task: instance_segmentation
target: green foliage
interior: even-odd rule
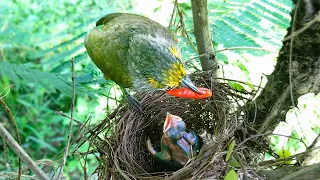
[[[236,143],[235,144],[235,140],[232,140],[228,147],[227,156],[226,154],[226,159],[224,160],[228,161],[230,158],[233,151],[234,147]]]
[[[97,69],[90,61],[83,46],[83,39],[87,31],[93,27],[95,21],[107,12],[111,13],[117,10],[106,5],[96,4],[98,2],[66,2],[59,4],[46,2],[44,5],[49,5],[50,9],[40,10],[39,4],[27,1],[20,4],[8,4],[5,6],[13,6],[10,10],[6,9],[6,13],[13,14],[10,18],[1,21],[9,26],[3,29],[2,35],[9,35],[3,40],[3,45],[11,51],[18,45],[22,45],[28,48],[27,52],[20,55],[29,67],[35,67],[42,70],[59,74],[63,79],[70,74],[70,65],[69,61],[71,57],[75,57],[76,70],[81,74],[81,84],[89,85],[98,83],[100,86],[104,86],[105,82],[101,83],[99,73]],[[213,0],[209,2],[209,17],[213,31],[213,38],[215,46],[219,48],[226,47],[243,46],[266,47],[280,47],[281,43],[278,37],[282,35],[276,32],[274,28],[286,29],[289,21],[287,14],[290,8],[286,0],[277,3],[264,1],[258,2],[246,0],[247,1],[223,1]],[[63,85],[57,86],[59,83],[47,84],[52,80],[48,75],[38,79],[38,82],[51,92],[57,89],[67,94],[70,89]],[[184,55],[188,56],[192,56],[196,55],[196,51],[188,43],[184,38],[179,37]],[[80,12],[81,7],[72,5],[78,3],[89,8],[98,5],[104,11],[92,11],[84,16],[83,14],[74,12]],[[229,63],[233,61],[233,55],[222,52],[217,54],[218,59],[225,63]],[[242,61],[249,61],[240,57],[235,63],[239,67],[241,72],[246,72],[245,76],[249,76],[249,71]],[[183,2],[179,4],[186,14],[191,15],[191,7],[190,2]],[[191,16],[185,18],[186,30],[192,33],[193,25]],[[267,54],[266,52],[250,50],[243,51],[256,56]],[[5,75],[15,82],[19,79],[15,73],[6,72]],[[18,76],[28,82],[36,79],[29,76]],[[21,4],[32,7],[32,9],[25,8],[20,13]],[[189,33],[191,42],[195,43],[194,35]],[[80,95],[84,90],[81,86],[77,86]],[[8,59],[9,54],[4,53],[4,60]],[[30,27],[30,22],[37,22],[34,26]],[[270,7],[266,13],[265,6]],[[199,60],[195,66],[200,67]],[[56,11],[61,8],[65,11]],[[235,52],[240,52],[240,50],[235,50]],[[47,15],[42,16],[43,12]],[[100,93],[98,90],[94,93]],[[24,21],[26,19],[31,21]]]
[[[71,81],[71,70],[70,58],[74,57],[76,80],[76,118],[82,122],[92,113],[95,117],[105,115],[104,109],[109,110],[118,104],[123,95],[114,83],[104,80],[101,73],[90,60],[83,45],[83,39],[87,31],[93,27],[96,20],[106,14],[114,12],[130,12],[136,2],[132,0],[108,1],[97,0],[93,1],[85,0],[59,1],[17,0],[15,1],[0,1],[0,12],[4,18],[0,18],[0,88],[1,95],[7,94],[4,98],[10,108],[14,112],[22,138],[23,146],[34,159],[52,158],[65,147],[65,142],[67,131],[68,119],[57,115],[54,111],[61,111],[68,113],[70,109]],[[238,46],[250,46],[266,48],[277,50],[281,45],[281,40],[289,23],[289,14],[291,7],[291,0],[272,1],[264,0],[260,1],[240,0],[233,1],[229,0],[209,0],[209,13],[210,27],[213,32],[213,42],[216,49]],[[238,78],[242,74],[251,89],[256,82],[252,82],[252,68],[249,67],[248,62],[268,59],[272,59],[276,56],[266,56],[271,53],[263,51],[238,49],[240,50],[218,52],[217,58],[225,67],[226,74],[235,74]],[[179,7],[184,9],[186,30],[192,43],[195,44],[191,11],[191,5],[189,1],[180,1]],[[67,166],[71,177],[75,179],[82,176],[80,163],[84,164],[83,159],[79,162],[80,157],[69,157]],[[178,37],[185,60],[196,55],[196,51],[187,40],[180,35]],[[9,158],[14,170],[17,164],[16,156],[10,151]],[[89,157],[87,161],[90,172],[94,170],[94,157]],[[10,125],[5,118],[5,113],[0,111],[0,119],[10,129]],[[228,64],[238,67],[237,72],[233,69],[228,71]],[[199,60],[193,62],[196,67],[200,67]],[[76,126],[72,135],[81,127]],[[230,171],[230,176],[234,176],[235,172]],[[7,93],[8,89],[11,85],[11,92]],[[1,171],[5,168],[0,166]],[[88,144],[82,146],[87,148]],[[1,151],[0,156],[4,156]]]
[[[234,170],[230,170],[224,178],[224,180],[237,180],[238,178],[236,172]]]
[[[72,89],[71,82],[71,77],[70,80],[69,80],[60,76],[59,74],[51,73],[40,71],[36,69],[29,68],[24,65],[18,65],[5,62],[0,62],[0,75],[4,77],[4,76],[9,78],[12,82],[19,84],[21,79],[22,79],[28,82],[38,83],[39,84],[49,92],[53,92],[52,93],[56,92],[56,89],[60,91],[62,93],[68,96],[71,96]],[[76,88],[79,94],[87,94],[93,98],[95,97],[93,93],[77,84]]]
[[[83,46],[83,39],[87,31],[93,27],[96,20],[107,13],[121,11],[133,2],[118,1],[113,4],[112,2],[80,0],[66,1],[50,1],[28,0],[24,1],[18,0],[16,1],[0,1],[0,12],[4,18],[0,18],[0,92],[4,99],[15,116],[22,139],[22,146],[33,159],[52,158],[65,147],[68,125],[68,119],[56,114],[56,111],[62,111],[67,114],[70,110],[71,96],[71,67],[70,58],[74,56],[76,80],[76,97],[82,99],[77,101],[75,109],[77,119],[83,121],[87,119],[88,113],[93,112],[92,118],[94,123],[98,117],[105,116],[104,108],[114,108],[96,102],[101,98],[97,95],[104,95],[112,87],[110,82],[106,81],[88,57]],[[10,150],[6,161],[10,163],[11,169],[4,167],[5,162],[0,164],[0,171],[17,171],[17,156]],[[77,179],[82,176],[82,168],[76,159],[67,163],[67,167],[74,170],[72,173],[78,174]],[[0,120],[9,130],[13,127],[8,122],[5,111],[0,111]],[[95,167],[91,156],[86,165],[90,167],[88,173],[92,173]],[[80,128],[75,124],[72,132],[73,136]],[[122,96],[117,95],[117,103]],[[3,151],[0,151],[0,156],[4,157]],[[0,139],[0,148],[4,147]]]
[[[305,151],[308,146],[310,146],[319,133],[319,120],[320,98],[320,94],[316,95],[311,93],[305,95],[298,98],[297,108],[293,108],[288,111],[286,117],[286,122],[281,122],[278,126],[273,133],[277,134],[281,134],[285,136],[280,136],[276,135],[271,137],[270,140],[273,149],[279,154],[283,156],[293,155]],[[315,161],[320,159],[320,156],[315,156],[314,159]]]
[[[278,51],[282,45],[282,40],[289,26],[290,18],[289,14],[292,8],[292,1],[288,0],[275,1],[267,0],[258,1],[244,0],[230,1],[208,0],[209,12],[209,22],[212,33],[212,37],[215,51],[227,48],[240,47],[236,49],[224,51],[218,51],[216,55],[219,64],[223,65],[220,76],[224,76],[229,79],[236,79],[256,85],[260,84],[264,87],[265,81],[261,82],[261,76],[271,74],[276,57]],[[193,57],[197,56],[196,50],[190,46],[189,40],[195,45],[195,38],[193,32],[193,27],[191,7],[190,2],[183,1],[180,7],[186,15],[184,19],[185,28],[189,34],[190,39],[179,38],[181,47],[185,57]],[[190,67],[191,71],[195,71],[194,66],[201,69],[200,60],[197,58]],[[256,70],[259,62],[266,64],[271,64],[262,69]],[[242,47],[250,47],[248,48],[240,48]]]
[[[69,79],[71,79],[70,67],[71,69],[70,59],[74,57],[76,73],[80,75],[76,77],[76,86],[77,94],[82,95],[88,95],[92,98],[97,94],[101,94],[100,90],[96,91],[89,87],[93,85],[105,86],[109,83],[102,80],[100,73],[90,61],[83,45],[83,39],[87,31],[92,28],[96,20],[107,13],[113,12],[117,10],[116,6],[111,6],[107,3],[103,3],[87,1],[77,1],[59,3],[45,2],[41,3],[36,1],[11,2],[6,4],[1,3],[2,11],[10,16],[6,19],[0,20],[4,25],[0,38],[3,51],[1,58],[5,61],[21,63],[25,63],[24,65],[6,64],[1,64],[1,70],[0,74],[9,78],[13,83],[19,83],[21,79],[25,83],[38,83],[49,92],[55,92],[56,89],[70,97],[71,93],[71,88]],[[45,10],[42,6],[49,6]],[[11,70],[6,68],[14,68]]]
[[[241,166],[239,162],[240,161],[238,161],[233,157],[232,157],[229,163],[230,166],[236,168],[240,168]]]
[[[209,12],[209,19],[213,33],[213,39],[215,46],[219,48],[224,47],[236,47],[240,46],[263,47],[267,48],[270,47],[278,48],[282,45],[281,38],[283,36],[286,29],[289,25],[290,18],[289,13],[292,7],[292,2],[287,0],[279,1],[254,1],[246,0],[228,1],[212,0],[208,2]],[[189,32],[193,32],[193,25],[192,20],[191,5],[186,3],[180,3],[181,7],[187,15],[185,19],[186,28]],[[245,52],[255,55],[262,55],[266,52],[247,50]],[[192,42],[195,42],[194,37],[191,33]],[[238,52],[242,51],[244,50],[235,50]],[[274,31],[278,29],[283,31]]]

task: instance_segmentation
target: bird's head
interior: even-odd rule
[[[163,131],[164,135],[168,137],[169,139],[173,140],[177,140],[182,138],[185,133],[185,129],[186,127],[185,123],[179,116],[173,115],[168,112],[167,111],[166,119],[163,127]]]
[[[160,89],[168,87],[179,87],[183,86],[189,88],[197,93],[201,94],[199,91],[188,77],[182,63],[181,58],[181,54],[179,49],[175,41],[171,38],[161,35],[157,35],[153,36],[149,35],[139,34],[140,35],[135,35],[130,43],[129,48],[128,58],[133,62],[132,69],[134,73],[141,74],[143,71],[143,75],[147,78],[148,85],[155,89]]]
[[[164,83],[169,87],[182,87],[180,86],[186,87],[192,90],[197,93],[201,94],[201,93],[196,87],[186,74],[186,72],[181,61],[181,56],[179,51],[174,47],[171,47],[170,46],[169,51],[177,60],[178,61],[173,62],[167,70],[164,70],[163,74],[164,76]]]

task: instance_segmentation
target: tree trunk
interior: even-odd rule
[[[191,0],[192,6],[192,10],[194,26],[194,33],[196,40],[198,52],[198,54],[203,54],[208,53],[207,55],[203,56],[200,57],[200,60],[202,68],[205,71],[214,69],[216,64],[215,57],[212,53],[213,51],[211,33],[209,29],[208,18],[208,13],[207,0]]]
[[[319,163],[313,165],[301,167],[291,167],[293,166],[283,167],[278,169],[272,170],[262,170],[257,172],[261,177],[265,177],[265,179],[270,180],[282,179],[285,180],[285,179],[290,180],[307,180],[318,179],[320,176],[320,165]]]
[[[254,129],[259,131],[259,133],[268,133],[273,131],[280,121],[284,121],[288,110],[295,105],[299,96],[312,92],[315,93],[320,93],[320,41],[319,24],[313,23],[310,27],[301,33],[286,41],[285,40],[282,47],[280,50],[276,66],[274,72],[268,77],[268,81],[265,87],[255,101],[257,103],[251,103],[249,107],[249,120],[252,124]],[[295,32],[304,26],[307,16],[310,17],[310,13],[308,9],[309,6],[308,1],[304,1],[300,0],[300,5],[295,4],[295,8],[292,10],[291,17],[291,24],[287,31],[289,36],[292,32],[293,26],[295,26],[294,31]],[[291,73],[292,91],[291,91],[289,77],[291,70]],[[294,16],[297,8],[297,14],[295,22],[294,20]],[[292,50],[290,53],[291,40],[293,40],[292,46]],[[291,69],[289,65],[291,56],[292,56]],[[317,5],[315,1],[313,5]],[[312,16],[312,18],[315,14],[315,11]],[[291,93],[293,98],[291,99]]]

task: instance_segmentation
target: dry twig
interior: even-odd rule
[[[15,132],[17,137],[17,141],[20,146],[21,144],[21,140],[19,130],[14,117],[10,109],[4,101],[3,98],[3,96],[1,96],[0,99],[0,103],[2,104],[9,116],[9,118],[11,122],[14,127]],[[21,172],[22,174],[21,169],[22,169],[21,164],[21,160],[19,157],[18,164],[19,168],[18,169],[18,175],[17,179],[20,179],[21,177]]]
[[[66,160],[67,158],[70,145],[70,142],[72,130],[72,125],[74,116],[74,112],[75,94],[75,82],[74,65],[74,58],[73,58],[69,61],[71,61],[72,69],[72,96],[71,109],[70,107],[71,112],[71,116],[69,124],[69,131],[68,135],[67,142],[63,159],[62,165],[58,176],[58,180],[60,180],[62,176],[63,173],[62,173],[66,163]]]
[[[21,158],[34,173],[36,176],[37,177],[42,180],[49,180],[49,179],[46,175],[36,164],[31,158],[24,150],[14,139],[7,130],[3,127],[2,123],[0,123],[0,135],[3,139],[5,143],[7,143],[16,154]]]

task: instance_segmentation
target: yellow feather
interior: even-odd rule
[[[173,47],[169,47],[169,51],[176,57],[179,59],[181,59],[181,55],[177,49],[178,48]]]
[[[182,64],[180,63],[174,63],[171,68],[168,69],[167,72],[164,73],[164,84],[165,84],[170,87],[177,87],[181,85],[182,81],[182,77],[186,76],[186,73],[184,68]]]
[[[147,79],[147,80],[149,84],[153,86],[155,88],[163,88],[163,85],[162,85],[157,81],[154,79],[150,77]]]

